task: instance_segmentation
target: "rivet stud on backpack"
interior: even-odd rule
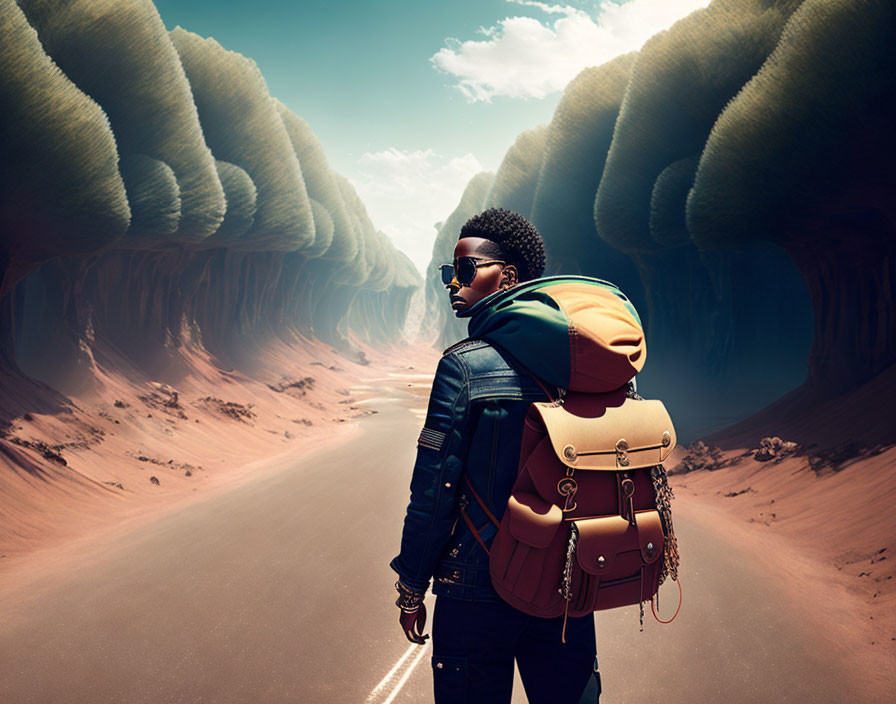
[[[654,545],[652,542],[648,542],[646,546],[646,552],[648,556],[648,557],[652,557],[654,553]]]
[[[617,442],[615,446],[617,452],[623,452],[629,448],[628,443],[624,438],[620,438]]]
[[[597,560],[598,567],[601,568],[605,567],[606,561],[604,556],[599,556]]]
[[[671,443],[671,433],[668,431],[663,431],[661,442],[663,447],[668,447]]]
[[[563,448],[563,457],[569,461],[575,461],[577,457],[577,453],[573,445],[569,444]]]

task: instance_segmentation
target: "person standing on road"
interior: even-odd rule
[[[487,548],[497,530],[473,496],[473,491],[500,521],[517,475],[524,418],[532,401],[550,400],[534,378],[514,360],[512,347],[506,350],[480,339],[466,339],[445,350],[436,371],[410,485],[411,496],[404,521],[400,552],[389,564],[397,573],[399,620],[406,637],[413,643],[425,644],[426,609],[422,601],[432,579],[436,597],[432,629],[435,704],[510,704],[516,660],[530,704],[578,704],[597,666],[593,615],[567,619],[564,645],[561,641],[562,618],[546,619],[528,615],[505,603],[491,587]],[[542,277],[545,261],[543,240],[534,226],[518,213],[492,208],[470,219],[462,228],[454,252],[454,263],[442,265],[442,279],[457,317],[476,318],[498,307],[505,292]],[[532,316],[539,316],[538,301],[533,299]]]

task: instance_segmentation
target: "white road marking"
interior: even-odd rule
[[[376,693],[383,688],[410,655],[417,647],[417,645],[412,644],[394,666],[376,686],[372,691],[367,701],[369,702]]]
[[[404,671],[401,677],[395,684],[382,704],[391,704],[409,679],[412,673],[429,649],[430,644],[426,643],[423,647],[412,644],[386,675],[371,692],[367,699],[365,704],[373,704],[379,700],[380,696],[386,694],[384,690],[390,682],[401,669],[405,662],[414,650],[418,650],[417,654],[410,664]]]
[[[421,648],[414,660],[399,681],[389,697],[382,704],[391,704],[409,678],[411,674],[424,655],[427,653],[429,645],[428,643]]]

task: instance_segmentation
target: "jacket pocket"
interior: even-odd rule
[[[510,497],[497,535],[492,546],[489,563],[492,584],[501,597],[515,607],[529,614],[547,617],[562,614],[562,599],[558,590],[562,574],[568,530],[565,526],[561,509],[534,494],[522,493]]]

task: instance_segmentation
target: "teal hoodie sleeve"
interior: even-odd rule
[[[429,400],[426,419],[418,439],[416,460],[410,483],[410,499],[404,521],[400,552],[390,563],[405,585],[417,591],[426,592],[443,548],[449,538],[458,513],[458,486],[469,446],[469,395],[466,369],[456,355],[448,354],[439,361]]]

